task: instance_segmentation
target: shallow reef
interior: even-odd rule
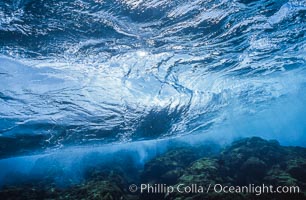
[[[256,137],[239,139],[230,145],[222,148],[215,144],[208,143],[200,146],[192,146],[184,145],[177,147],[173,147],[166,152],[155,157],[144,164],[143,168],[133,168],[132,161],[119,156],[113,158],[113,163],[108,163],[109,167],[101,165],[91,167],[85,173],[83,182],[64,187],[57,187],[47,173],[45,179],[29,182],[23,182],[19,184],[4,186],[0,192],[0,199],[70,199],[132,200],[137,199],[148,199],[156,200],[160,199],[175,200],[187,200],[226,199],[230,200],[257,199],[269,200],[284,199],[306,199],[306,148],[298,147],[289,147],[281,146],[278,142],[273,140],[269,141]],[[218,192],[209,187],[217,184],[224,186],[230,186],[241,187],[246,186],[271,185],[275,187],[280,186],[298,186],[300,190],[299,193],[262,193],[259,195],[255,193],[234,192],[230,193]],[[153,193],[147,192],[133,192],[129,191],[130,184],[150,184],[154,186],[161,184],[164,186],[176,188],[180,185],[197,187],[204,186],[204,192],[157,192]],[[52,168],[49,173],[53,173]]]

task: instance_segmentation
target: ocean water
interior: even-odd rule
[[[44,155],[54,154],[71,161],[75,159],[74,155],[79,155],[89,151],[111,152],[115,149],[132,149],[140,163],[166,148],[168,141],[182,140],[194,143],[208,139],[224,145],[238,137],[258,136],[268,139],[277,139],[283,145],[306,146],[306,0],[192,0],[154,0],[150,1],[136,0],[79,0],[75,1],[63,0],[1,0],[0,5],[0,168],[4,178],[8,166],[14,165],[17,171],[29,171],[36,159]]]

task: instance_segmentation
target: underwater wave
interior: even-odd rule
[[[106,0],[49,1],[37,0],[5,0],[0,3],[0,156],[5,157],[17,154],[76,145],[114,143],[176,137],[188,134],[210,133],[214,130],[222,130],[218,134],[225,135],[237,132],[251,131],[255,136],[262,132],[272,132],[275,136],[284,132],[299,141],[306,130],[306,122],[303,118],[306,112],[305,103],[306,73],[305,69],[306,51],[306,1],[302,0],[223,0],[195,1],[165,0],[161,1],[123,0],[112,1]]]

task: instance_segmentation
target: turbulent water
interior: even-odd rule
[[[220,138],[246,134],[275,138],[295,144],[305,144],[306,122],[306,35],[306,0],[192,0],[154,0],[150,1],[136,0],[1,0],[0,8],[0,157],[4,157],[44,150],[83,145],[121,143],[140,140],[151,140],[188,135],[209,134],[213,137]]]

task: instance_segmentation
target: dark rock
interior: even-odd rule
[[[214,155],[219,151],[219,147],[214,144],[207,144],[199,147],[195,147],[185,146],[187,147],[173,149],[151,160],[145,164],[144,169],[141,175],[141,181],[144,183],[155,183],[174,184],[183,173],[185,168],[189,166],[193,162],[198,159],[202,157],[210,157]]]
[[[244,162],[240,168],[240,170],[238,178],[241,182],[240,184],[247,183],[259,184],[262,183],[263,177],[264,177],[266,173],[268,168],[264,161],[263,161],[256,157],[250,157]]]
[[[172,150],[163,155],[160,156],[152,160],[145,164],[144,170],[141,176],[141,178],[142,182],[147,183],[160,183],[171,184],[175,183],[180,176],[183,172],[184,168],[194,161],[198,158],[197,154],[191,148],[185,149],[186,148],[182,149],[178,149]]]
[[[290,175],[294,178],[300,181],[305,181],[306,179],[306,159],[296,159],[294,160],[290,160],[288,163],[288,170],[287,170]]]

